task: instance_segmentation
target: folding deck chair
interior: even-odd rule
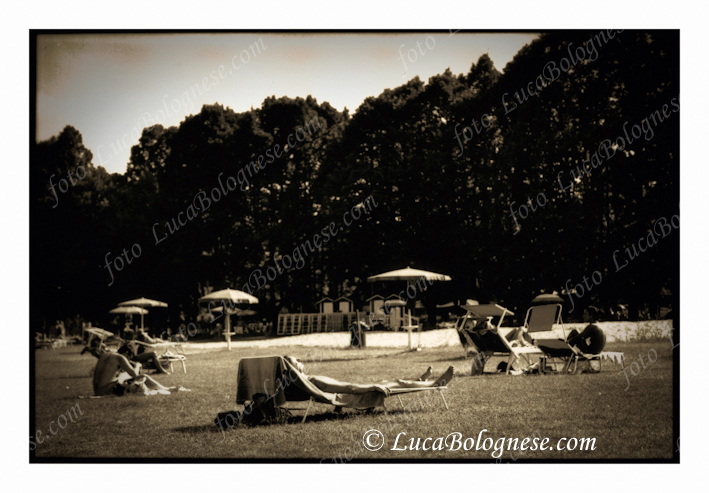
[[[164,343],[150,344],[135,340],[131,341],[127,341],[126,344],[134,355],[137,355],[139,347],[149,348],[155,351],[159,361],[164,366],[169,366],[171,372],[174,372],[173,365],[175,363],[181,363],[184,373],[186,373],[186,356],[183,354],[176,354],[170,351],[170,349],[175,347],[175,345],[168,343]],[[159,349],[163,350],[163,354],[158,354]],[[144,366],[142,367],[145,369],[151,369]],[[177,348],[174,352],[178,352]]]
[[[85,342],[85,347],[87,348],[98,347],[102,345],[116,344],[116,339],[114,333],[97,327],[83,327],[81,340]]]
[[[482,362],[483,368],[486,361],[492,356],[509,356],[505,374],[509,374],[511,366],[522,358],[531,365],[530,355],[544,355],[540,349],[532,346],[518,345],[500,332],[503,319],[507,314],[514,315],[511,311],[496,304],[487,304],[485,305],[463,305],[468,313],[459,319],[457,329],[462,338],[470,345],[475,346],[484,357]],[[479,323],[483,321],[491,322],[494,317],[499,317],[497,325],[491,328],[485,323]],[[482,368],[474,368],[481,363],[477,359],[473,363],[473,372]],[[515,331],[511,331],[508,335],[512,335]]]
[[[563,338],[556,338],[534,339],[534,344],[545,353],[540,358],[540,373],[549,373],[553,371],[575,374],[578,368],[578,361],[599,361],[598,373],[602,368],[602,360],[607,359],[617,363],[624,369],[624,352],[617,352],[603,351],[597,354],[587,354],[582,352],[576,347],[570,345],[566,342],[571,334],[566,334],[562,327]],[[561,317],[562,307],[560,303],[534,306],[528,309],[525,321],[525,329],[531,334],[542,332],[552,332],[554,324],[561,327],[562,322]]]
[[[305,422],[313,402],[317,402],[332,405],[338,408],[347,407],[359,409],[371,409],[377,407],[383,407],[387,411],[384,401],[386,396],[379,392],[370,392],[362,394],[348,394],[324,392],[311,383],[308,378],[287,360],[281,356],[265,356],[267,357],[246,358],[240,359],[237,380],[236,404],[243,405],[248,401],[253,401],[256,394],[265,394],[269,399],[273,399],[275,406],[285,408],[287,402],[300,402],[309,401],[301,422]],[[443,393],[447,386],[440,387],[391,389],[391,396],[397,396],[403,408],[401,394],[425,391],[436,391],[441,397],[447,410],[448,406]]]

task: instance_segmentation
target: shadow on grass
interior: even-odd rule
[[[352,419],[363,416],[374,416],[384,414],[384,411],[374,411],[370,412],[366,411],[355,411],[338,413],[330,411],[321,413],[309,415],[306,420],[306,423],[318,422],[339,421]],[[302,422],[302,416],[292,415],[294,416],[289,416],[287,423],[290,424],[294,423],[298,424]]]
[[[422,362],[425,363],[452,362],[450,361],[468,361],[472,364],[474,358],[470,357],[459,356],[455,357],[447,357],[432,359],[423,359]]]
[[[363,416],[372,416],[385,415],[384,411],[375,411],[370,412],[366,411],[357,411],[337,413],[332,411],[315,414],[309,414],[305,423],[330,422],[343,421],[357,418]],[[288,425],[297,425],[302,424],[302,415],[295,415],[291,414],[284,423],[265,425],[256,425],[254,426],[242,423],[229,429],[225,428],[225,431],[231,430],[231,431],[244,429],[259,428],[271,428]],[[198,425],[174,428],[174,431],[187,434],[217,433],[222,433],[222,429],[216,425]]]
[[[211,425],[203,425],[187,426],[174,428],[174,431],[181,433],[192,435],[200,435],[205,433],[209,433],[220,434],[221,430],[218,426],[212,423]]]
[[[389,358],[406,354],[411,352],[407,350],[394,353],[388,353],[374,356],[364,353],[363,352],[361,357],[345,358],[322,358],[322,360],[318,360],[318,363],[341,362],[348,362],[366,360],[370,360],[384,358]],[[307,360],[304,358],[299,358],[307,363]]]

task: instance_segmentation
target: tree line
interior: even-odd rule
[[[551,32],[523,47],[501,74],[486,54],[473,62],[468,73],[456,75],[447,70],[425,83],[417,78],[368,98],[351,116],[313,98],[268,97],[258,108],[238,113],[219,104],[208,105],[176,126],[144,128],[123,175],[95,166],[79,130],[67,125],[57,136],[31,145],[30,180],[30,324],[40,332],[59,318],[109,324],[108,310],[121,301],[142,296],[169,302],[167,311],[152,310],[153,323],[178,326],[181,313],[190,321],[198,315],[197,299],[212,289],[243,286],[255,270],[267,268],[332,221],[339,225],[344,213],[371,196],[379,206],[334,236],[308,257],[303,268],[291,268],[253,293],[260,299],[259,314],[273,321],[281,310],[312,312],[319,298],[347,295],[360,307],[373,292],[395,292],[395,286],[368,286],[367,276],[407,266],[448,274],[454,281],[436,284],[420,298],[430,315],[438,303],[469,299],[500,303],[522,315],[534,295],[556,291],[581,307],[593,304],[609,311],[620,303],[631,307],[631,318],[653,315],[660,305],[677,304],[679,285],[679,234],[654,225],[679,215],[679,35],[677,31],[626,31]],[[642,238],[647,239],[642,255],[635,247]]]

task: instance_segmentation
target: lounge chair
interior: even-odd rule
[[[602,359],[610,360],[619,364],[624,370],[624,353],[620,352],[601,351],[595,354],[584,353],[577,347],[566,343],[575,335],[576,331],[572,331],[568,334],[562,329],[563,338],[534,338],[533,342],[544,354],[540,358],[540,373],[558,372],[575,374],[578,368],[578,361],[589,361],[589,366],[591,361],[598,361],[598,373],[602,368]],[[555,303],[551,304],[534,306],[528,309],[525,321],[525,328],[530,335],[542,332],[551,332],[554,328],[554,324],[561,328],[562,322],[561,316],[562,308],[561,304]]]
[[[174,345],[167,343],[150,344],[135,340],[131,341],[127,341],[126,344],[135,356],[143,352],[139,351],[141,346],[147,350],[149,349],[155,352],[161,364],[165,367],[169,367],[171,373],[174,371],[173,366],[174,363],[181,363],[184,373],[186,373],[186,356],[183,354],[176,354],[178,350],[172,351]],[[149,367],[143,366],[144,369],[152,369]]]
[[[324,392],[310,382],[306,375],[301,372],[287,360],[281,356],[265,356],[267,357],[246,358],[240,359],[237,380],[236,404],[242,405],[249,401],[253,401],[255,394],[264,394],[269,398],[273,399],[275,406],[283,408],[287,402],[300,402],[309,401],[301,422],[305,422],[313,402],[317,402],[332,405],[338,408],[346,407],[358,409],[371,409],[377,407],[383,407],[387,411],[384,401],[385,395],[379,392],[370,392],[362,394],[349,394]],[[397,396],[402,407],[401,394],[424,391],[437,391],[442,398],[447,410],[448,406],[443,395],[446,386],[439,387],[391,389],[391,396]]]
[[[120,341],[115,337],[114,333],[97,327],[83,327],[81,340],[85,342],[85,348],[92,348],[104,345],[116,344]]]
[[[462,306],[469,312],[464,316],[460,318],[457,328],[467,354],[467,346],[474,345],[483,359],[476,358],[473,363],[473,373],[482,373],[486,361],[492,356],[510,356],[506,365],[506,374],[509,374],[511,367],[523,357],[529,366],[532,362],[530,358],[533,355],[543,355],[544,353],[538,348],[514,339],[516,331],[511,329],[508,334],[503,335],[500,329],[504,318],[507,314],[514,315],[510,310],[496,304],[487,304],[485,305],[466,305]],[[492,325],[491,321],[494,317],[499,317],[497,325]]]

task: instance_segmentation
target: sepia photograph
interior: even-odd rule
[[[28,257],[27,313],[17,323],[29,327],[29,470],[105,464],[180,471],[175,464],[190,464],[197,475],[219,465],[272,477],[279,464],[304,464],[312,478],[320,464],[391,465],[391,475],[448,464],[456,470],[503,478],[509,470],[535,475],[550,464],[565,471],[582,463],[591,477],[609,463],[632,469],[680,466],[680,27],[609,19],[607,23],[561,28],[543,21],[509,29],[501,19],[484,29],[463,18],[455,25],[288,27],[256,22],[237,26],[114,28],[36,24],[24,31],[29,54]]]

